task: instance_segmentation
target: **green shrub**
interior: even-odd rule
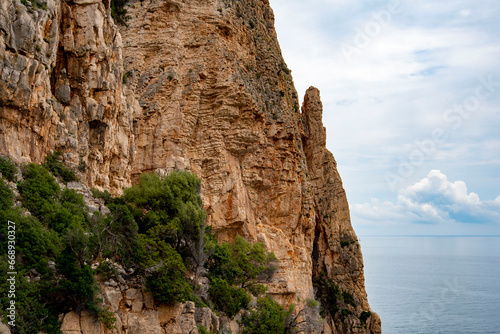
[[[28,270],[33,268],[43,275],[48,274],[49,270],[47,266],[48,261],[55,258],[59,254],[61,247],[61,242],[59,236],[55,232],[50,230],[45,227],[35,218],[30,216],[24,217],[18,209],[12,209],[10,210],[0,210],[0,236],[7,236],[7,224],[8,220],[15,222],[16,226],[16,246],[17,260],[16,267],[17,271]],[[0,241],[1,249],[7,249],[7,239],[0,237]]]
[[[232,267],[235,272],[233,282],[243,288],[263,282],[269,281],[277,269],[277,259],[273,252],[267,253],[262,242],[258,242],[253,245],[248,242],[242,237],[238,235],[233,244],[227,244],[230,256],[230,261],[226,264]]]
[[[82,265],[87,263],[91,263],[96,258],[97,252],[97,243],[96,236],[80,226],[72,226],[67,229],[64,235],[64,240],[67,247],[67,252],[71,252],[76,258],[78,262]]]
[[[57,316],[51,313],[46,304],[43,298],[43,286],[38,282],[28,282],[23,275],[17,274],[16,279],[16,326],[13,333],[28,334],[43,332],[50,333],[61,333],[59,329],[60,324],[58,323]],[[6,314],[5,310],[10,301],[6,293],[2,293],[0,297],[1,310],[0,314],[3,314],[5,322],[5,318]],[[8,291],[6,279],[11,276],[7,276],[2,267],[2,274],[0,274],[0,291]]]
[[[49,227],[59,233],[63,233],[68,228],[72,226],[86,226],[88,223],[88,217],[85,204],[83,200],[83,196],[67,188],[62,191],[52,175],[42,166],[30,164],[23,169],[23,174],[24,180],[18,184],[18,188],[21,194],[23,206]]]
[[[101,279],[106,281],[116,275],[116,270],[112,263],[109,261],[101,261],[96,269],[96,273]]]
[[[127,266],[136,264],[141,261],[139,258],[142,253],[141,249],[141,245],[138,232],[138,226],[133,216],[127,206],[122,204],[110,204],[108,207],[111,213],[104,219],[104,228],[101,234],[103,239],[103,256],[106,257],[111,258]]]
[[[346,309],[342,309],[341,314],[344,319],[346,317],[353,314],[352,311]]]
[[[220,245],[215,242],[214,249],[205,266],[207,268],[210,278],[215,278],[219,277],[233,283],[237,274],[236,269],[231,264],[231,256],[228,244]]]
[[[36,217],[43,221],[46,215],[54,211],[54,204],[60,192],[60,188],[51,174],[42,166],[34,164],[30,164],[25,166],[22,172],[24,180],[18,184],[18,189],[22,197],[21,201],[24,207],[30,211]]]
[[[169,304],[173,304],[176,302],[183,302],[190,298],[193,291],[186,276],[186,270],[181,257],[171,246],[161,242],[156,242],[148,239],[145,253],[148,253],[148,248],[156,251],[153,257],[159,257],[161,260],[157,258],[150,258],[152,262],[160,265],[146,280],[146,286],[151,292],[155,300]]]
[[[342,297],[344,301],[344,303],[348,304],[354,307],[356,307],[356,304],[354,298],[352,294],[348,292],[342,292]]]
[[[198,329],[198,333],[201,334],[212,334],[203,326],[199,326]]]
[[[255,284],[253,285],[249,285],[247,288],[250,293],[255,296],[259,297],[264,294],[265,294],[268,288],[265,285],[261,284]]]
[[[78,177],[76,175],[75,171],[69,168],[64,166],[61,160],[62,151],[57,151],[53,153],[46,156],[43,165],[46,169],[50,171],[54,176],[59,177],[66,183],[74,181],[78,181]]]
[[[13,193],[9,186],[2,180],[4,179],[0,179],[0,210],[6,210],[10,209],[13,205]]]
[[[284,309],[276,302],[269,297],[267,297],[257,300],[257,310],[250,311],[242,317],[243,333],[246,334],[285,334],[285,322],[289,314],[289,312]]]
[[[202,232],[206,227],[206,213],[203,208],[200,194],[201,180],[191,173],[185,172],[173,172],[163,179],[155,174],[143,174],[138,184],[124,191],[123,199],[127,202],[141,233],[147,233],[167,242],[180,254],[187,264],[190,257],[194,259],[193,246],[200,242]]]
[[[232,318],[242,309],[247,307],[251,299],[250,295],[242,288],[233,287],[225,280],[221,278],[214,278],[210,283],[209,292],[211,299],[214,303],[217,309],[222,311]]]
[[[17,168],[15,164],[7,157],[3,156],[0,156],[0,171],[3,177],[8,180],[12,182],[13,182],[17,181],[15,176],[17,172]]]
[[[133,72],[132,71],[128,71],[124,73],[122,78],[122,82],[123,84],[127,84],[128,80],[128,78],[132,76],[133,74]]]
[[[341,297],[341,292],[339,288],[332,280],[328,279],[323,272],[320,276],[313,279],[313,285],[315,289],[316,293],[316,299],[320,302],[321,308],[321,314],[324,318],[329,313],[333,318],[339,310],[339,301]]]
[[[370,311],[363,311],[360,316],[359,318],[361,322],[362,325],[364,325],[369,317],[371,317],[371,315],[372,315]]]
[[[85,227],[88,225],[88,219],[87,209],[83,200],[83,196],[70,189],[65,188],[58,197],[58,201],[53,203],[51,207],[52,211],[45,214],[44,216],[49,226],[60,234],[64,233],[68,228]]]
[[[111,0],[111,14],[113,18],[117,23],[126,24],[127,16],[126,17],[127,11],[125,7],[126,3],[127,5],[127,0]]]
[[[53,292],[57,295],[63,309],[70,309],[68,308],[78,309],[87,306],[94,301],[95,295],[97,288],[96,282],[93,275],[93,270],[89,265],[81,263],[70,247],[67,247],[56,260],[56,266],[59,272],[63,277]]]
[[[138,222],[141,233],[145,233],[151,228],[158,225],[167,225],[172,229],[171,233],[182,232],[181,220],[177,217],[181,209],[183,204],[190,202],[201,203],[201,198],[199,194],[200,181],[194,176],[186,172],[179,173],[175,172],[163,179],[157,175],[148,173],[142,174],[138,184],[125,190],[123,196],[124,200],[139,209],[136,213],[139,219]]]
[[[248,242],[241,236],[237,236],[234,243],[226,243],[223,245],[215,245],[213,252],[206,265],[210,279],[209,293],[212,300],[218,309],[224,312],[231,317],[238,313],[240,309],[246,308],[250,300],[250,296],[246,290],[257,296],[264,294],[267,289],[262,283],[269,281],[277,268],[277,260],[274,254],[266,252],[262,243],[257,243],[253,245]]]
[[[110,311],[110,309],[107,305],[105,308],[100,308],[97,313],[97,316],[99,321],[104,324],[107,329],[112,329],[116,328],[115,321],[116,323],[116,318],[114,312]]]

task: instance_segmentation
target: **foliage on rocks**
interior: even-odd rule
[[[16,268],[24,292],[18,296],[19,323],[24,324],[27,333],[43,331],[54,333],[58,332],[58,315],[71,310],[89,309],[110,329],[114,326],[113,315],[97,300],[98,286],[95,277],[108,278],[117,275],[113,263],[118,263],[144,277],[146,284],[156,301],[169,304],[190,300],[210,305],[232,317],[248,307],[252,295],[261,296],[267,289],[264,284],[270,280],[277,268],[277,260],[274,254],[266,251],[262,243],[251,244],[239,235],[233,243],[218,244],[210,228],[206,224],[206,213],[203,208],[200,192],[201,180],[187,172],[173,172],[163,178],[155,174],[144,174],[137,184],[125,190],[122,197],[113,197],[107,192],[93,191],[94,196],[103,199],[110,212],[104,215],[98,212],[90,214],[82,195],[57,182],[56,176],[64,183],[75,180],[60,160],[60,153],[56,152],[46,158],[43,165],[29,164],[22,167],[22,178],[17,184],[18,198],[14,198],[14,193],[7,182],[0,178],[0,246],[5,249],[7,245],[7,221],[16,222]],[[266,299],[259,302],[258,313],[249,312],[247,328],[270,317],[282,318],[272,302]],[[198,285],[200,275],[208,276],[210,283],[208,290],[201,291]],[[0,272],[3,289],[8,269],[2,265]],[[5,296],[0,296],[0,303],[4,311],[9,301]],[[97,261],[101,263],[95,272],[90,266]],[[21,206],[13,207],[16,200]]]

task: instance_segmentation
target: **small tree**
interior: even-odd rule
[[[125,190],[123,198],[127,202],[131,204],[134,209],[133,213],[139,226],[139,232],[144,233],[155,233],[169,244],[186,259],[191,255],[188,245],[198,241],[202,232],[206,225],[206,213],[203,209],[200,192],[201,186],[201,180],[191,173],[185,172],[173,172],[163,179],[157,175],[146,173],[142,175],[138,184]]]
[[[0,179],[0,210],[6,210],[10,209],[13,205],[13,200],[14,196],[12,191],[8,186],[3,180],[4,179]]]
[[[53,175],[61,178],[65,183],[74,181],[78,181],[78,177],[76,175],[75,171],[67,167],[65,167],[61,160],[62,151],[57,151],[53,153],[46,156],[43,165],[46,169],[50,171]]]
[[[267,334],[271,333],[276,334],[285,334],[285,321],[290,312],[284,309],[276,302],[267,296],[266,297],[258,300],[257,303],[257,309],[250,311],[242,317],[243,333],[246,334]]]
[[[152,274],[149,275],[146,280],[146,287],[152,292],[154,299],[169,304],[177,302],[182,302],[191,297],[193,291],[186,276],[186,269],[179,254],[169,245],[161,241],[147,240],[145,252],[146,254],[150,251],[155,252],[147,260],[149,264],[155,263],[155,267]]]
[[[175,251],[180,254],[184,262],[195,274],[194,285],[196,287],[200,275],[211,251],[206,245],[207,238],[206,213],[203,207],[200,193],[201,187],[201,180],[191,173],[185,172],[172,172],[163,179],[155,174],[143,174],[137,185],[125,190],[123,198],[129,205],[135,219],[138,223],[139,231],[145,234],[157,244],[161,241],[172,246]]]
[[[242,237],[238,235],[233,243],[227,243],[222,246],[223,249],[218,250],[214,253],[215,257],[210,265],[214,271],[214,275],[223,275],[230,283],[235,284],[243,288],[252,288],[261,283],[269,282],[277,269],[277,265],[278,261],[273,252],[266,252],[263,244],[258,242],[253,245],[248,242]]]
[[[100,241],[104,243],[100,247],[103,251],[103,256],[112,258],[117,261],[127,265],[132,265],[137,264],[141,251],[141,246],[138,231],[138,226],[128,207],[123,204],[113,204],[108,205],[110,213],[101,224],[97,217],[95,225],[96,233],[101,234]]]
[[[17,167],[16,166],[9,158],[4,156],[0,156],[0,172],[4,178],[12,182],[15,182],[16,180]]]
[[[65,309],[72,308],[78,311],[94,301],[97,286],[93,274],[93,270],[89,265],[80,263],[80,261],[71,248],[67,247],[56,260],[56,266],[59,272],[63,277],[54,289],[54,295],[62,308]]]
[[[249,301],[250,295],[245,291],[249,291],[255,295],[260,295],[266,291],[266,287],[261,284],[269,281],[277,268],[277,260],[274,254],[266,252],[262,243],[257,243],[253,245],[248,242],[241,236],[237,236],[234,243],[226,243],[222,245],[214,244],[213,253],[205,265],[209,271],[210,283],[209,293],[217,308],[231,317],[235,315],[241,309],[246,307]]]
[[[227,281],[221,278],[214,278],[211,282],[209,289],[209,293],[213,302],[214,302],[217,308],[218,309],[224,312],[231,318],[232,318],[242,309],[247,307],[251,299],[250,295],[242,288],[235,287],[230,285]]]
[[[54,204],[60,192],[60,188],[51,174],[42,166],[34,164],[29,164],[24,167],[22,172],[24,180],[17,186],[21,194],[24,207],[28,209],[33,215],[43,221],[47,218],[47,215],[54,211]]]

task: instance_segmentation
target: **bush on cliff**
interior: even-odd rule
[[[222,245],[216,245],[214,252],[207,263],[210,277],[222,277],[230,283],[245,288],[250,288],[269,281],[272,277],[277,269],[277,259],[273,252],[266,252],[263,244],[258,242],[252,245],[242,237],[238,235],[233,243],[226,243]]]
[[[186,252],[186,244],[199,238],[201,229],[205,227],[206,214],[203,209],[200,192],[201,186],[201,180],[191,173],[185,172],[173,172],[163,179],[157,175],[146,173],[141,176],[138,184],[124,191],[123,199],[135,209],[133,212],[141,233],[145,233],[156,227],[160,226],[158,233],[179,252]]]
[[[7,157],[3,156],[0,156],[0,172],[4,178],[8,180],[8,181],[15,182],[16,180],[15,174],[17,173],[17,168],[15,164]]]
[[[111,5],[110,3],[111,10],[111,14],[113,18],[117,23],[126,24],[127,18],[127,10],[125,7],[128,1],[126,0],[111,0]]]
[[[50,174],[48,170],[42,166],[34,164],[29,164],[22,169],[23,180],[17,185],[21,195],[21,200],[24,207],[29,210],[32,215],[43,221],[51,214],[55,211],[55,203],[60,192],[60,187],[56,182],[54,177]]]
[[[257,301],[257,310],[252,310],[243,315],[242,319],[243,331],[244,334],[285,334],[285,322],[288,317],[290,312],[281,307],[277,302],[267,296]]]
[[[78,181],[78,177],[76,175],[75,171],[67,167],[62,163],[61,158],[62,152],[58,151],[47,155],[45,158],[43,165],[46,169],[50,171],[54,176],[59,177],[66,183],[74,181]]]
[[[29,164],[23,168],[22,172],[24,180],[17,185],[21,195],[21,201],[24,207],[33,215],[49,227],[59,233],[63,233],[70,226],[88,226],[88,216],[86,207],[83,200],[83,196],[70,189],[65,188],[62,192],[54,177],[50,173],[44,166],[33,164]]]
[[[186,269],[179,254],[169,245],[161,241],[155,242],[147,239],[146,244],[145,254],[154,253],[148,257],[148,263],[151,264],[155,263],[155,267],[153,273],[148,276],[146,280],[146,286],[152,293],[155,300],[169,304],[173,304],[176,302],[183,302],[189,299],[193,291],[186,276]]]
[[[13,205],[13,193],[12,191],[4,181],[4,180],[0,178],[0,210],[6,210],[10,209]]]
[[[75,310],[81,310],[81,309],[94,301],[95,295],[97,289],[96,282],[93,276],[93,272],[91,267],[81,261],[71,248],[68,245],[66,248],[56,260],[57,271],[64,276],[53,290],[54,295],[58,300],[62,310],[72,308]]]
[[[173,172],[161,179],[157,174],[142,174],[138,184],[124,191],[123,199],[127,204],[139,228],[139,232],[155,242],[162,241],[171,246],[176,252],[180,254],[185,265],[195,271],[204,265],[205,242],[207,238],[206,213],[203,208],[200,192],[201,188],[201,180],[191,173],[185,172]]]
[[[110,212],[103,220],[103,226],[100,228],[102,237],[102,256],[113,260],[126,266],[137,266],[140,261],[142,254],[142,247],[140,241],[138,230],[138,226],[128,206],[124,204],[117,204],[113,203],[108,205]]]
[[[38,321],[37,325],[26,325],[29,332],[55,332],[58,325],[57,315],[70,309],[77,310],[84,308],[94,310],[97,316],[108,321],[112,318],[101,316],[106,312],[95,307],[99,303],[96,298],[97,285],[90,264],[99,259],[108,258],[129,268],[134,266],[136,272],[145,277],[146,285],[156,300],[170,304],[180,301],[191,300],[212,305],[232,317],[249,305],[251,293],[257,296],[265,292],[266,288],[262,283],[268,282],[277,268],[277,260],[273,253],[266,252],[263,244],[259,243],[252,245],[238,235],[234,243],[217,244],[215,237],[206,225],[206,213],[203,209],[200,193],[201,181],[195,176],[186,172],[174,172],[163,178],[153,174],[146,174],[141,177],[138,184],[124,191],[124,195],[116,198],[105,192],[93,191],[95,196],[103,198],[110,212],[106,215],[95,213],[90,216],[82,196],[73,190],[58,186],[54,174],[64,179],[59,154],[48,156],[44,165],[28,164],[22,168],[22,180],[17,184],[23,208],[13,208],[14,195],[7,183],[0,179],[0,244],[5,250],[7,239],[7,220],[16,222],[17,270],[27,293],[20,295],[18,302],[24,311],[20,311],[20,323],[32,323]],[[208,292],[197,287],[197,277],[202,274],[210,277]],[[7,271],[2,269],[0,274],[4,283]],[[8,300],[0,296],[2,307],[8,304]],[[188,273],[194,274],[195,280],[188,278]],[[25,213],[24,208],[28,209],[31,215]]]
[[[341,297],[341,292],[339,288],[332,280],[328,279],[324,273],[313,280],[313,285],[315,289],[317,298],[320,303],[321,307],[321,314],[324,318],[329,314],[333,318],[339,310],[339,304]]]
[[[267,288],[260,283],[268,282],[273,275],[277,268],[277,260],[273,252],[266,252],[262,243],[251,244],[242,237],[238,235],[233,243],[226,243],[222,245],[216,245],[213,254],[209,259],[206,266],[209,272],[210,282],[209,294],[216,307],[231,317],[235,315],[242,309],[246,309],[251,298],[247,290],[253,294],[258,295],[264,293]]]
[[[218,277],[211,280],[209,290],[209,294],[217,309],[224,312],[228,316],[232,318],[242,309],[246,309],[251,299],[250,295],[243,288],[235,287],[231,285],[224,279]]]

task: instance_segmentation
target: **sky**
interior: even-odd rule
[[[291,70],[300,97],[310,85],[320,88],[324,109],[323,119],[327,132],[327,147],[335,155],[350,205],[352,223],[358,235],[500,235],[500,19],[500,2],[492,0],[422,0],[358,1],[336,0],[270,0],[275,16],[275,24],[284,59]]]

